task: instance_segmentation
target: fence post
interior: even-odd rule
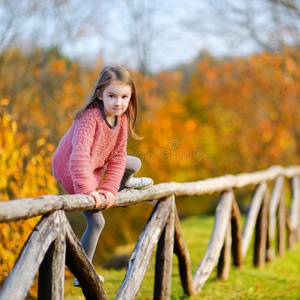
[[[264,197],[259,213],[256,224],[255,236],[254,257],[254,264],[256,267],[260,267],[264,265],[265,264],[266,256],[267,239],[268,225],[268,213],[269,195],[269,191],[267,190]]]
[[[274,242],[277,219],[280,202],[282,198],[283,193],[284,181],[284,177],[280,176],[275,180],[273,190],[270,201],[269,210],[269,220],[268,237],[267,261],[271,261],[274,259],[275,255]],[[279,228],[279,223],[278,225],[278,230]]]
[[[231,234],[231,222],[228,222],[227,228],[225,236],[224,244],[221,251],[220,257],[218,263],[217,271],[217,275],[218,279],[223,280],[224,280],[228,279],[229,275],[230,268],[231,252],[232,239]]]
[[[227,191],[222,193],[217,208],[216,207],[215,221],[212,235],[211,236],[210,241],[204,256],[193,277],[193,282],[196,292],[199,292],[206,281],[210,275],[214,267],[217,265],[221,250],[224,243],[227,227],[230,220],[232,208],[232,203],[234,196],[232,190]]]
[[[64,300],[64,290],[65,268],[66,239],[65,222],[65,215],[64,211],[57,211],[60,225],[59,226],[60,232],[56,239],[52,243],[49,248],[40,266],[39,271],[38,298],[42,300]]]
[[[279,256],[283,256],[285,254],[286,242],[286,213],[284,197],[284,193],[282,193],[281,196],[280,200],[277,214],[278,216],[278,242],[277,246],[278,250],[278,254]]]
[[[247,216],[244,227],[242,233],[242,255],[243,259],[246,255],[247,251],[248,250],[251,238],[259,212],[263,199],[267,190],[267,184],[266,182],[262,182],[259,186],[256,187],[254,194],[251,200],[250,206],[248,211]]]
[[[7,299],[22,300],[26,298],[29,289],[36,275],[36,273],[49,247],[59,234],[59,227],[58,212],[54,212],[43,217],[36,226],[27,240],[17,260],[13,269],[10,273],[0,293],[0,299]]]
[[[101,300],[106,300],[107,298],[97,273],[94,267],[88,258],[81,244],[78,240],[69,223],[70,222],[65,222],[66,234],[66,264],[70,270],[77,278],[80,284],[83,293],[86,299]]]
[[[232,210],[231,221],[231,228],[232,234],[231,232],[232,240],[232,249],[233,263],[236,267],[240,268],[242,264],[242,244],[241,223],[241,217],[239,208],[237,202],[235,198],[233,198]]]
[[[127,269],[125,277],[115,299],[125,300],[130,299],[135,299],[138,292],[148,266],[151,256],[156,245],[159,239],[167,221],[170,213],[170,209],[172,201],[171,196],[169,196],[158,201],[146,225],[146,226],[141,234],[129,260]]]
[[[289,244],[289,248],[293,250],[295,248],[295,244],[297,237],[297,233],[299,222],[300,199],[300,177],[298,176],[294,176],[291,181],[292,199],[290,210],[290,225]]]
[[[175,224],[174,247],[174,252],[176,255],[178,259],[178,264],[180,277],[182,286],[184,291],[186,295],[191,296],[195,295],[195,290],[193,284],[192,277],[191,264],[189,252],[188,248],[183,239],[181,230],[179,217],[175,206]]]
[[[288,246],[293,249],[297,240],[300,240],[300,166],[286,169],[276,166],[264,171],[251,174],[230,175],[219,178],[208,179],[200,182],[180,183],[163,183],[145,191],[128,190],[118,196],[114,207],[127,206],[143,201],[160,199],[154,209],[142,233],[130,258],[124,280],[115,299],[123,300],[134,299],[138,292],[157,242],[155,285],[154,290],[154,299],[169,299],[171,292],[171,277],[173,252],[177,255],[182,286],[186,294],[193,295],[200,290],[211,274],[213,268],[218,264],[218,278],[223,279],[228,278],[230,263],[230,244],[232,244],[233,263],[240,267],[242,263],[242,259],[246,254],[256,222],[254,261],[255,267],[264,265],[266,258],[272,260],[275,252],[273,243],[276,225],[276,215],[278,219],[278,253],[283,256],[286,245],[286,224],[289,232]],[[24,300],[39,268],[39,283],[38,298],[42,300],[62,300],[64,296],[64,280],[65,262],[79,281],[86,299],[101,300],[107,299],[103,288],[96,271],[86,255],[70,226],[63,211],[76,211],[94,208],[94,202],[91,196],[82,195],[48,196],[9,201],[0,204],[0,222],[14,221],[40,215],[44,215],[27,240],[0,293],[0,299]],[[174,194],[181,196],[199,195],[222,192],[216,211],[214,227],[206,252],[193,277],[191,271],[189,252],[181,234],[180,225],[174,201]],[[253,196],[241,239],[240,213],[232,189],[247,186],[258,184]],[[283,185],[284,176],[291,179],[292,198],[290,210],[288,213],[284,203]],[[275,182],[269,210],[268,211],[269,197],[267,182],[276,178]],[[270,217],[268,224],[268,212]]]
[[[157,247],[156,259],[155,270],[154,298],[156,300],[165,300],[170,299],[171,293],[171,280],[172,266],[174,243],[174,214],[175,204],[174,195],[172,195],[171,198],[170,214],[165,227],[158,242]]]

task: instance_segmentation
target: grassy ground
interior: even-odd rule
[[[249,250],[242,269],[238,270],[231,266],[229,279],[226,281],[219,281],[215,279],[216,275],[215,270],[204,286],[200,294],[189,299],[195,300],[202,299],[300,299],[300,245],[298,244],[295,251],[287,251],[283,258],[276,258],[274,262],[268,263],[262,268],[254,268],[252,264],[252,249]],[[190,252],[193,272],[195,271],[204,254],[212,231],[214,219],[213,217],[192,217],[181,222],[184,239],[188,246]],[[113,300],[121,284],[125,274],[125,270],[98,270],[105,278],[104,288],[108,298]],[[154,279],[154,256],[149,267],[137,298],[141,300],[152,299]],[[172,284],[172,295],[171,299],[178,299],[182,300],[187,299],[182,290],[179,277],[176,257],[175,255],[173,261]],[[67,278],[65,286],[65,300],[79,300],[84,299],[80,288],[74,288],[72,285],[73,278]],[[125,251],[129,251],[127,246]]]

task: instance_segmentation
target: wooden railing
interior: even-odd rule
[[[147,190],[124,190],[118,194],[114,207],[127,206],[143,201],[158,200],[144,230],[141,234],[129,260],[125,277],[115,299],[135,299],[139,290],[153,252],[157,244],[155,274],[154,299],[169,299],[171,294],[171,274],[173,252],[177,255],[179,263],[179,272],[183,289],[187,295],[198,294],[216,265],[219,279],[226,279],[229,275],[231,252],[234,266],[241,266],[248,249],[253,232],[255,232],[254,266],[263,266],[266,260],[273,261],[275,254],[275,235],[276,223],[278,230],[278,254],[283,256],[286,246],[286,228],[288,233],[288,247],[293,249],[300,238],[300,166],[285,168],[276,165],[266,170],[248,174],[232,175],[186,183],[160,183]],[[52,299],[63,299],[64,291],[65,263],[78,279],[86,299],[106,299],[106,294],[94,268],[86,256],[65,215],[65,211],[76,211],[94,209],[94,199],[90,196],[80,195],[50,196],[7,201],[0,203],[0,222],[8,222],[44,215],[31,234],[24,246],[0,293],[0,300],[17,299],[25,299],[38,270],[39,282],[38,298],[43,300]],[[191,196],[216,193],[220,191],[220,199],[216,211],[214,228],[206,251],[196,271],[192,277],[189,252],[182,235],[175,203],[175,196]],[[240,211],[234,196],[234,189],[256,185],[243,229],[241,225]],[[284,196],[285,179],[289,180],[292,193],[290,209],[286,208]],[[104,199],[102,196],[102,204],[99,209],[104,209]]]

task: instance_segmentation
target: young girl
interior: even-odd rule
[[[81,193],[93,196],[96,209],[101,203],[100,193],[105,196],[106,210],[113,205],[118,190],[124,188],[131,188],[144,189],[150,187],[153,183],[152,179],[146,177],[140,178],[132,176],[141,168],[141,163],[138,158],[126,155],[128,129],[133,138],[138,139],[134,131],[137,115],[137,98],[135,86],[132,78],[128,71],[121,67],[114,67],[108,66],[101,71],[98,81],[87,101],[86,105],[77,111],[72,125],[60,142],[54,154],[52,162],[53,174],[69,194]],[[83,211],[87,223],[87,227],[82,237],[81,243],[90,261],[92,260],[99,237],[105,223],[102,213],[98,210]],[[79,286],[78,282],[75,278],[74,285]],[[105,180],[102,179],[105,172]]]

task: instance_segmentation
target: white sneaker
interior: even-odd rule
[[[80,284],[78,280],[77,279],[76,277],[73,283],[73,286],[76,287],[80,287]],[[103,276],[98,274],[99,279],[102,285],[104,284],[104,277]]]
[[[132,177],[125,183],[124,188],[134,189],[138,189],[141,190],[150,188],[153,184],[153,180],[151,178],[145,177]]]

